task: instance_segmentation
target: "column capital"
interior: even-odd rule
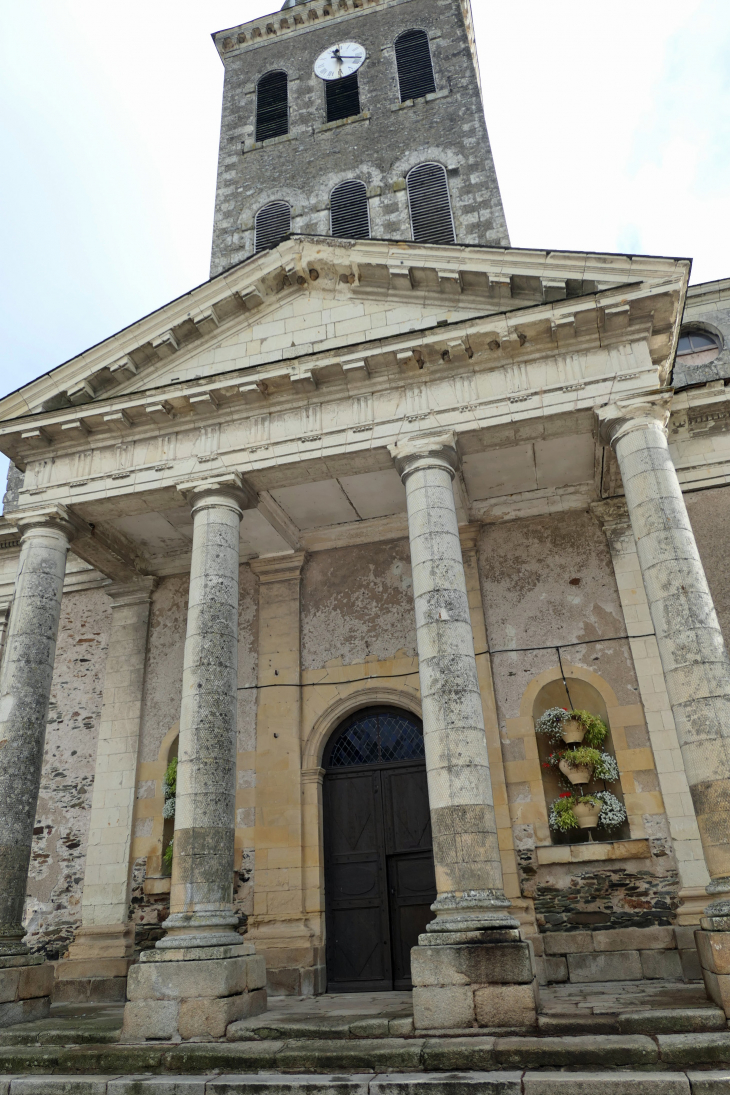
[[[253,559],[249,560],[249,565],[253,573],[257,575],[261,583],[269,583],[288,580],[299,579],[306,556],[306,552],[293,552],[295,553]]]
[[[112,600],[112,608],[148,603],[158,583],[158,579],[154,577],[141,577],[137,580],[126,582],[112,582],[104,587],[104,592]]]
[[[600,437],[604,444],[614,447],[619,439],[635,429],[660,429],[666,436],[666,426],[670,415],[673,393],[669,392],[657,392],[644,395],[628,400],[622,400],[597,408],[595,413],[598,419]]]
[[[185,498],[194,514],[201,509],[213,505],[220,505],[238,509],[240,517],[245,510],[255,508],[258,500],[256,494],[242,478],[238,472],[232,471],[203,478],[188,479],[177,484],[176,489]]]
[[[28,532],[38,529],[53,529],[62,533],[69,542],[82,530],[87,531],[89,526],[70,512],[65,505],[57,504],[50,504],[44,506],[25,511],[19,510],[13,514],[13,521],[21,533],[21,539],[25,538]]]
[[[453,480],[458,464],[458,456],[456,448],[456,436],[452,430],[438,434],[409,436],[388,447],[397,469],[404,482],[413,471],[431,467],[446,470]]]

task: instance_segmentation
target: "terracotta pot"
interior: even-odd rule
[[[565,743],[578,743],[582,742],[586,732],[585,726],[577,720],[571,719],[563,723],[562,738]]]
[[[566,759],[561,759],[558,766],[562,774],[574,785],[590,783],[593,775],[593,768],[590,766],[574,767],[569,764]]]
[[[573,807],[573,811],[580,828],[585,829],[591,829],[597,827],[601,810],[601,806],[591,802],[585,803],[575,803]]]

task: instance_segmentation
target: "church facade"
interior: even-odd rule
[[[545,982],[700,978],[730,1014],[730,971],[715,967],[703,940],[730,927],[730,667],[724,641],[730,622],[726,553],[730,465],[730,281],[689,287],[689,260],[511,248],[488,139],[468,0],[309,0],[213,36],[226,71],[211,280],[0,401],[0,449],[13,460],[0,536],[3,663],[0,702],[0,964],[30,970],[35,988],[0,1005],[0,1023],[41,1013],[48,1000],[126,1000],[127,1038],[222,1036],[227,1023],[266,1007],[266,995],[413,988],[417,1030],[532,1025]]]

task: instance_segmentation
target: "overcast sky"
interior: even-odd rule
[[[223,68],[209,34],[272,11],[271,0],[128,0],[122,4],[85,0],[0,0],[0,198],[3,220],[0,284],[0,391],[5,394],[208,278]],[[473,0],[487,119],[512,242],[514,246],[636,252],[693,257],[693,282],[730,276],[730,3],[726,0],[524,0],[513,3]]]

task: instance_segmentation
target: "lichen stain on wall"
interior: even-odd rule
[[[703,565],[726,644],[730,644],[730,583],[727,578],[728,568],[728,544],[730,540],[730,498],[725,487],[686,494],[685,500]]]
[[[162,579],[152,598],[151,604],[140,739],[140,759],[144,761],[157,761],[162,740],[173,725],[179,720],[187,610],[189,578],[187,574]]]
[[[305,565],[302,589],[302,666],[304,670],[322,667],[330,663],[357,664],[369,658],[384,660],[400,652],[409,657],[416,656],[416,638],[409,545],[406,540],[322,551],[312,555]]]
[[[559,663],[556,649],[536,649],[562,643],[561,656],[565,661],[598,672],[616,692],[620,704],[631,704],[639,701],[638,684],[627,640],[608,641],[627,634],[607,541],[596,520],[589,514],[579,512],[484,527],[480,540],[479,566],[490,650],[517,649],[518,653],[492,655],[495,689],[502,730],[505,718],[518,717],[521,697],[530,679]]]
[[[80,921],[86,847],[111,611],[109,599],[100,589],[68,594],[63,597],[46,734],[45,749],[28,884],[29,890],[25,919],[33,951],[43,950],[49,958],[55,958],[66,949]]]

